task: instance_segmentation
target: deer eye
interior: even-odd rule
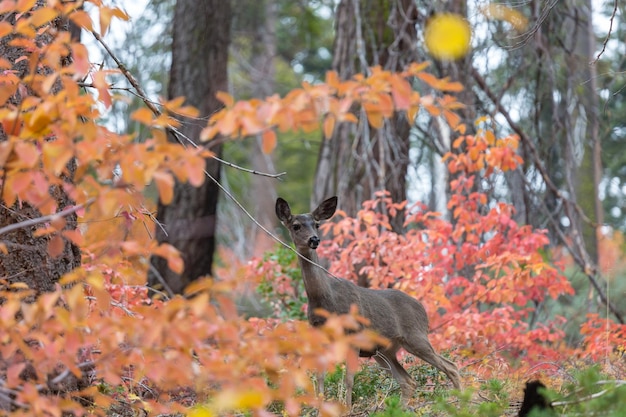
[[[318,229],[319,229],[320,225],[320,223],[315,223],[315,228]]]
[[[294,231],[296,231],[300,230],[301,226],[300,224],[294,224],[292,227]]]

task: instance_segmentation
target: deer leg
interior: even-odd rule
[[[378,351],[374,357],[374,358],[382,369],[384,369],[389,372],[399,384],[401,388],[403,403],[407,404],[408,400],[412,397],[416,384],[415,382],[405,369],[398,361],[396,357],[396,352],[392,351],[382,352]]]
[[[414,336],[404,342],[403,346],[408,352],[419,358],[445,373],[451,381],[456,389],[461,389],[460,378],[457,366],[451,361],[437,354],[427,338],[427,337]]]

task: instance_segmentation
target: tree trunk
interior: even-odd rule
[[[253,47],[252,64],[256,71],[252,77],[254,87],[252,92],[255,97],[264,98],[272,95],[275,89],[275,61],[277,50],[276,37],[277,5],[275,0],[256,0],[257,4],[264,19],[258,23],[256,29],[257,35]],[[251,184],[251,190],[254,207],[254,214],[257,221],[269,230],[274,230],[278,224],[274,209],[274,205],[277,197],[276,186],[276,179],[254,174]],[[273,154],[266,154],[262,152],[260,134],[256,139],[254,151],[251,156],[253,169],[260,172],[275,172]],[[252,251],[253,256],[261,256],[275,244],[274,240],[259,228],[255,227],[253,231],[253,238],[249,241],[253,242]]]
[[[198,141],[199,133],[206,124],[206,120],[223,105],[214,97],[218,91],[228,91],[227,66],[231,16],[230,2],[225,0],[177,0],[174,14],[172,52],[172,63],[168,93],[169,98],[184,96],[187,104],[197,107],[201,116],[197,119],[182,118],[180,132],[194,142]],[[167,206],[159,202],[157,218],[163,227],[157,227],[157,241],[170,243],[180,251],[185,263],[184,272],[179,275],[170,270],[164,260],[156,257],[151,260],[152,266],[148,277],[149,285],[157,287],[161,286],[170,293],[181,293],[188,284],[199,277],[211,275],[213,258],[216,245],[216,212],[219,190],[214,181],[220,181],[220,164],[213,159],[207,159],[206,171],[213,179],[208,178],[201,187],[195,188],[187,184],[176,183],[173,201]],[[209,149],[219,156],[222,152],[218,140],[208,144]]]
[[[37,293],[53,290],[57,281],[66,273],[79,266],[81,262],[81,254],[79,248],[64,238],[63,251],[55,258],[48,253],[48,242],[52,236],[35,237],[34,232],[42,226],[31,226],[13,231],[1,236],[0,241],[6,245],[9,254],[0,253],[0,277],[10,283],[21,282],[26,284]],[[10,62],[16,75],[21,78],[28,75],[28,60],[20,59],[29,55],[31,51],[9,44],[13,37],[11,35],[0,38],[0,56]],[[41,213],[38,209],[24,202],[18,203],[9,208],[4,203],[0,195],[0,228],[5,226],[40,217]],[[60,186],[50,187],[50,195],[56,202],[59,211],[74,203]],[[52,23],[59,31],[69,31],[73,41],[80,42],[80,30],[65,20],[58,19]],[[71,183],[76,164],[72,159],[67,167],[67,174],[62,180]],[[52,40],[49,30],[37,36],[37,45],[44,45]],[[66,229],[76,229],[76,215],[72,214],[66,217]],[[8,102],[18,108],[23,98],[20,94],[15,94]],[[5,133],[0,127],[0,142],[8,140]],[[14,16],[5,16],[4,19],[13,20]],[[58,93],[59,83],[52,92]],[[36,7],[40,7],[44,2],[38,1]],[[0,179],[0,191],[2,182],[5,178]],[[45,68],[38,71],[49,71]]]
[[[399,115],[387,121],[381,130],[369,128],[365,115],[361,114],[359,125],[343,123],[338,124],[332,137],[323,141],[320,148],[312,196],[311,208],[329,196],[338,195],[340,208],[350,215],[355,215],[365,200],[374,198],[376,192],[383,190],[389,191],[394,202],[406,200],[406,178],[409,161],[409,136],[411,121]],[[347,79],[359,72],[367,74],[370,66],[379,65],[389,71],[400,71],[415,58],[416,33],[415,26],[416,7],[412,0],[391,1],[341,0],[337,8],[336,17],[336,35],[333,53],[332,69],[338,72],[341,79]],[[403,219],[399,215],[392,226],[397,230],[402,228]]]

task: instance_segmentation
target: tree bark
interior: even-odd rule
[[[223,106],[215,97],[217,91],[228,91],[227,67],[231,17],[230,0],[177,0],[173,22],[172,63],[168,93],[169,98],[184,96],[187,103],[200,109],[200,117],[196,119],[181,118],[182,125],[180,131],[187,137],[197,143],[200,131],[206,124],[206,119]],[[207,159],[206,170],[210,176],[201,187],[195,188],[187,184],[176,183],[173,201],[168,205],[158,204],[157,218],[163,227],[157,227],[157,241],[170,243],[180,251],[185,263],[184,271],[180,276],[169,269],[164,259],[155,257],[151,261],[152,265],[148,278],[149,285],[156,287],[160,286],[171,293],[181,293],[188,284],[200,277],[211,275],[216,242],[216,213],[219,189],[215,183],[220,177],[220,165],[215,159]],[[209,149],[217,155],[221,155],[221,147],[218,140],[208,144]],[[178,139],[170,137],[173,141]]]
[[[338,124],[332,137],[323,141],[320,147],[311,203],[312,208],[329,196],[338,195],[340,208],[350,215],[355,215],[364,201],[374,198],[376,191],[388,190],[394,202],[406,200],[406,177],[409,160],[409,136],[411,121],[399,115],[387,121],[381,130],[369,128],[365,115],[357,115],[361,119],[358,125],[343,123]],[[394,71],[402,70],[407,64],[415,59],[416,32],[415,27],[416,8],[412,0],[393,1],[341,0],[337,8],[336,17],[336,36],[333,51],[332,69],[338,72],[341,79],[348,79],[357,73],[368,73],[368,67],[379,65],[387,70]],[[394,221],[393,227],[397,230],[401,229],[403,221],[399,215]]]
[[[79,248],[69,241],[64,239],[63,251],[54,258],[48,252],[48,242],[52,236],[35,237],[34,232],[41,226],[32,226],[18,229],[1,236],[0,240],[7,246],[8,254],[0,253],[0,279],[5,279],[6,283],[21,282],[26,284],[37,293],[53,290],[57,281],[66,273],[79,266],[81,262],[81,254]],[[24,202],[14,204],[12,207],[7,207],[0,195],[0,228],[5,226],[40,217],[39,209]],[[10,44],[13,35],[0,38],[0,56],[10,62],[16,75],[21,78],[28,76],[28,60],[20,59],[32,52]],[[57,209],[61,210],[74,203],[59,185],[50,188],[50,196],[56,201]],[[69,31],[73,41],[80,42],[80,31],[66,20],[58,19],[51,23],[60,31]],[[62,180],[72,183],[76,164],[72,159]],[[48,30],[37,36],[37,43],[42,46],[52,41],[52,36]],[[76,213],[66,217],[66,229],[76,229]],[[23,98],[19,93],[10,98],[10,104],[18,108]],[[6,134],[0,127],[0,142],[8,140]],[[53,88],[53,93],[58,93],[60,83]],[[35,8],[41,7],[44,1],[38,1]],[[14,16],[4,16],[9,21],[14,20]],[[6,179],[1,177],[0,184]],[[45,68],[38,71],[50,71]]]

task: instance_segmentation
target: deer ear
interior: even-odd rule
[[[284,223],[290,220],[292,216],[291,213],[289,205],[286,200],[283,199],[279,197],[276,201],[275,210],[277,216],[280,221]]]
[[[312,214],[315,220],[326,220],[332,217],[336,211],[338,198],[335,196],[324,201],[316,208]]]

